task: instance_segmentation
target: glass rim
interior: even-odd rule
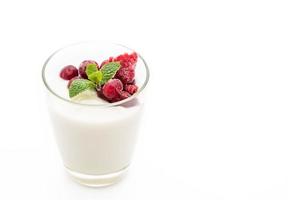
[[[130,101],[136,98],[146,87],[148,83],[150,76],[150,72],[147,64],[143,57],[137,52],[130,48],[124,45],[117,43],[108,43],[110,44],[118,46],[123,47],[131,51],[133,51],[137,53],[139,59],[144,63],[146,74],[145,80],[141,87],[140,87],[136,93],[129,97],[123,100],[117,102],[104,104],[89,104],[72,101],[65,98],[59,95],[51,89],[51,88],[47,82],[45,75],[47,65],[52,58],[58,53],[63,50],[67,48],[81,44],[88,43],[102,43],[98,41],[83,41],[81,42],[80,42],[69,44],[53,52],[47,59],[44,63],[43,67],[42,68],[42,80],[47,90],[53,95],[61,100],[62,100],[69,103],[80,106],[100,107],[112,107],[121,105]]]

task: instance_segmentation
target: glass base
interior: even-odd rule
[[[127,167],[126,167],[119,171],[113,173],[100,175],[90,175],[77,172],[76,172],[65,167],[66,170],[71,177],[79,184],[91,187],[103,187],[111,185],[116,183],[122,179],[125,174],[126,170],[127,172]]]

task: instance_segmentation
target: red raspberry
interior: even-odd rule
[[[101,67],[105,64],[106,64],[113,61],[119,61],[121,65],[120,69],[117,72],[115,76],[117,78],[121,80],[124,84],[133,82],[135,78],[135,67],[137,60],[138,56],[136,52],[134,52],[130,54],[127,53],[120,55],[115,58],[111,57],[108,59],[102,62]]]
[[[118,95],[120,95],[110,100],[111,103],[123,100],[131,96],[128,92],[124,91],[119,91]]]
[[[113,60],[116,61],[120,61],[121,67],[132,67],[133,65],[133,70],[136,64],[137,60],[138,57],[136,52],[134,52],[131,54],[126,53],[118,56]]]
[[[111,79],[103,86],[102,91],[102,92],[104,96],[108,101],[113,102],[121,100],[120,95],[123,89],[123,85],[121,81],[118,79]]]
[[[86,73],[85,71],[88,64],[96,64],[96,65],[99,70],[99,66],[97,62],[93,60],[85,60],[80,64],[79,69],[79,73],[82,78],[86,79],[88,78]]]
[[[121,91],[120,94],[120,99],[122,100],[127,98],[131,96],[127,91]]]
[[[67,65],[69,66],[66,66],[62,69],[60,73],[60,77],[65,80],[69,80],[76,76],[78,76],[78,71],[76,67],[72,65]]]
[[[138,57],[136,52],[131,53],[133,54],[128,54],[126,53],[115,58],[114,61],[120,61],[121,67],[117,72],[115,77],[119,78],[124,84],[133,82],[133,81],[135,78],[135,67],[137,60]]]
[[[68,89],[69,88],[72,82],[77,79],[81,79],[82,78],[78,76],[76,77],[75,77],[69,80],[68,84],[67,85]]]
[[[130,67],[121,67],[117,72],[115,76],[117,78],[118,78],[125,84],[133,82],[135,78],[135,72],[134,67],[133,69],[131,65]]]
[[[132,95],[137,92],[138,88],[135,84],[127,84],[127,86],[126,84],[124,88],[125,90],[126,91],[130,94]]]

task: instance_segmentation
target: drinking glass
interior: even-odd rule
[[[138,54],[138,59],[135,70],[135,77],[136,83],[139,87],[137,93],[126,99],[118,102],[112,103],[79,102],[71,101],[68,95],[67,82],[63,80],[59,77],[59,73],[63,66],[72,64],[76,66],[84,60],[90,60],[102,61],[112,56],[116,56],[125,53],[131,53],[135,51],[122,45],[99,42],[82,42],[75,44],[69,45],[56,51],[48,58],[43,67],[42,74],[43,81],[46,88],[48,108],[57,144],[66,170],[72,177],[76,181],[84,185],[97,187],[110,185],[120,180],[130,164],[136,141],[138,129],[142,113],[144,100],[144,91],[149,79],[149,70],[147,65],[143,58]]]

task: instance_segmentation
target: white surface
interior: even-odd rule
[[[258,1],[254,0],[234,1],[127,1],[19,1],[0,1],[0,34],[1,88],[0,111],[1,120],[0,143],[0,199],[50,199],[72,200],[113,199],[240,199],[275,199],[280,200],[288,198],[288,129],[287,125],[288,115],[287,75],[288,31],[287,27],[288,15],[286,1]],[[128,176],[124,181],[113,187],[102,189],[93,189],[82,187],[72,182],[64,173],[49,123],[40,74],[41,67],[47,57],[56,49],[68,43],[91,39],[110,40],[119,42],[138,50],[146,59],[151,69],[152,78],[147,93],[147,107],[133,163]]]

